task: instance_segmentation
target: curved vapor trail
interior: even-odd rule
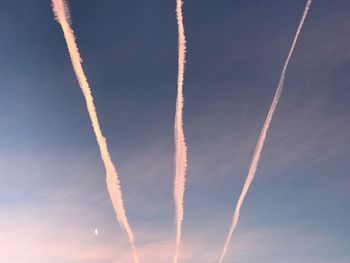
[[[312,0],[308,0],[305,7],[304,11],[299,24],[293,41],[289,52],[286,60],[283,67],[277,89],[271,105],[266,119],[259,137],[253,156],[249,169],[247,177],[242,191],[240,195],[234,212],[233,221],[228,235],[220,258],[220,263],[222,263],[225,256],[231,239],[234,231],[237,226],[240,214],[240,210],[243,203],[245,197],[254,178],[257,168],[266,137],[272,118],[279,101],[284,85],[285,76],[289,62],[295,47],[298,39],[306,17],[308,13]]]
[[[176,111],[174,128],[176,157],[175,158],[175,170],[174,193],[174,198],[176,210],[176,250],[173,262],[177,263],[179,255],[181,240],[181,234],[183,218],[183,203],[185,187],[187,160],[187,150],[183,128],[183,108],[184,104],[183,91],[184,74],[185,64],[186,42],[183,22],[182,7],[182,0],[176,0],[176,12],[178,28],[178,69],[177,90]]]
[[[122,227],[126,232],[131,246],[135,263],[139,263],[137,252],[134,243],[134,234],[128,222],[123,202],[121,189],[119,179],[114,165],[109,154],[106,140],[103,135],[101,130],[91,92],[87,79],[82,67],[82,62],[75,39],[74,33],[70,25],[69,17],[70,18],[69,9],[67,3],[63,0],[52,0],[52,5],[54,14],[57,21],[61,26],[63,31],[73,67],[80,86],[86,101],[87,108],[99,148],[102,160],[104,164],[106,172],[106,180],[107,186],[117,219]]]

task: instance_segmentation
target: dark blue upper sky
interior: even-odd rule
[[[4,229],[0,239],[0,261],[15,263],[80,263],[131,262],[127,241],[114,217],[104,182],[105,175],[82,95],[74,74],[61,29],[53,17],[49,0],[24,1],[4,0],[0,4],[0,186],[0,222]],[[347,223],[350,219],[350,161],[350,76],[350,2],[346,0],[314,0],[287,72],[285,88],[270,129],[255,180],[244,204],[237,234],[233,239],[226,262],[254,262],[319,262],[345,263],[350,261],[350,231]],[[280,73],[305,4],[304,0],[279,1],[275,0],[219,0],[185,0],[183,7],[187,46],[187,58],[184,89],[185,100],[184,126],[188,147],[188,177],[185,201],[184,235],[181,262],[212,263],[217,261],[231,221],[234,206],[241,190],[258,136],[274,94]],[[172,194],[174,167],[173,125],[175,110],[177,67],[177,27],[175,13],[175,0],[125,1],[70,0],[72,23],[103,131],[120,176],[127,211],[144,263],[171,262],[174,246],[174,208]],[[100,236],[92,235],[95,228],[100,229]]]

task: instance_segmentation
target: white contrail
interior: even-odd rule
[[[178,69],[177,90],[176,111],[174,128],[176,157],[175,158],[175,170],[174,193],[174,197],[176,212],[176,250],[173,263],[177,263],[179,255],[181,240],[181,233],[183,218],[183,203],[185,187],[187,160],[187,150],[183,128],[183,106],[184,102],[183,93],[184,72],[185,64],[186,42],[183,22],[182,7],[182,0],[176,0],[176,12],[178,28]]]
[[[52,5],[56,20],[61,25],[69,52],[72,64],[80,86],[86,101],[87,108],[100,151],[101,157],[105,167],[106,173],[106,180],[107,186],[117,219],[122,227],[127,233],[132,250],[135,263],[139,263],[137,252],[134,243],[134,235],[127,218],[123,202],[119,179],[114,165],[110,157],[107,146],[106,140],[103,136],[100,127],[90,88],[85,74],[82,67],[82,62],[75,39],[74,33],[70,25],[69,17],[70,19],[69,10],[67,4],[64,0],[52,0]]]
[[[228,235],[220,258],[220,263],[222,263],[225,256],[231,239],[234,231],[237,226],[240,214],[240,210],[243,203],[245,197],[254,178],[256,172],[260,157],[261,153],[272,118],[276,108],[283,89],[286,71],[291,57],[296,44],[303,25],[306,17],[308,13],[312,0],[308,0],[305,7],[303,14],[297,29],[293,42],[286,60],[283,67],[277,89],[271,105],[266,119],[259,137],[253,156],[249,169],[247,177],[242,191],[240,195],[234,212],[233,221]]]

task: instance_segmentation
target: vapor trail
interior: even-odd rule
[[[133,232],[128,222],[124,207],[119,179],[114,165],[109,154],[106,140],[102,134],[91,92],[87,79],[82,67],[82,62],[75,39],[74,33],[70,25],[70,15],[67,3],[63,0],[52,0],[52,5],[55,18],[62,28],[74,70],[85,99],[87,108],[99,148],[102,160],[104,164],[106,172],[106,180],[107,186],[117,219],[122,227],[127,233],[132,250],[135,263],[139,263],[137,252],[134,243],[134,237]]]
[[[182,8],[182,0],[176,0],[176,12],[178,28],[178,69],[177,90],[176,111],[174,128],[175,142],[175,170],[174,193],[174,197],[176,212],[176,250],[173,263],[177,263],[179,255],[181,240],[181,233],[183,218],[183,203],[185,187],[187,160],[187,150],[183,128],[183,108],[184,104],[183,91],[183,87],[185,63],[186,43],[183,21]]]
[[[286,60],[283,67],[277,89],[271,105],[266,119],[259,137],[253,156],[249,169],[247,177],[242,191],[240,195],[234,212],[233,221],[225,243],[219,262],[222,263],[225,256],[231,239],[234,231],[237,226],[240,214],[240,210],[243,203],[245,197],[254,178],[257,168],[266,137],[272,118],[276,108],[283,89],[286,71],[291,57],[297,42],[300,33],[306,17],[308,13],[312,0],[308,0],[305,7],[302,17],[300,21],[291,47]]]

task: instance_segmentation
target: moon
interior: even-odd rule
[[[94,231],[94,233],[96,236],[99,235],[99,230],[96,228]]]

